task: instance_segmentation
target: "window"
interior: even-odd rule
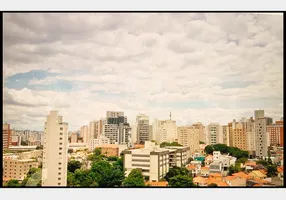
[[[62,126],[61,128],[60,126],[60,130],[63,130]]]
[[[59,172],[58,175],[61,175],[61,172]]]
[[[57,164],[61,165],[63,163],[60,162]]]
[[[63,138],[60,138],[61,141]]]
[[[60,133],[60,135],[63,135],[63,133]]]
[[[61,180],[61,178],[58,178],[58,180]]]
[[[62,150],[62,147],[60,147],[59,150]]]
[[[59,187],[61,184],[62,183],[58,183]]]
[[[59,167],[58,170],[61,170],[61,167]]]
[[[62,155],[61,151],[59,154],[60,155]]]
[[[62,142],[60,142],[59,145],[62,145]]]

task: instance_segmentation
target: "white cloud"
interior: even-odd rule
[[[121,110],[125,112],[131,122],[139,112],[144,112],[152,117],[168,118],[169,112],[173,112],[173,118],[178,120],[180,124],[200,121],[207,123],[214,121],[225,123],[243,116],[252,116],[254,109],[265,101],[269,102],[265,108],[266,113],[278,119],[282,114],[283,106],[278,106],[282,103],[283,73],[282,55],[283,51],[282,34],[282,25],[283,19],[281,15],[219,14],[172,13],[150,14],[135,13],[131,14],[86,13],[82,14],[4,14],[4,79],[7,80],[9,76],[38,69],[59,73],[55,76],[42,79],[30,79],[27,88],[22,89],[4,88],[4,117],[7,121],[12,120],[16,127],[27,127],[32,125],[26,122],[40,113],[44,116],[48,114],[49,109],[58,109],[74,130],[90,121],[104,116],[107,110]],[[80,90],[74,88],[70,91],[43,91],[27,89],[31,86],[55,84],[60,80],[69,81],[74,84],[84,83]],[[212,108],[193,108],[180,106],[181,102],[203,102]],[[42,123],[38,123],[44,118],[35,118],[35,127],[42,128]],[[237,82],[236,87],[227,87],[230,82]],[[238,106],[244,102],[249,102],[248,106],[244,107]],[[33,104],[37,109],[31,110]],[[166,104],[171,106],[163,108]],[[24,115],[27,109],[27,116]]]

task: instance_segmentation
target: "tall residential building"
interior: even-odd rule
[[[161,121],[162,120],[158,120],[155,122],[157,123],[152,125],[156,127],[152,129],[156,131],[155,133],[153,131],[153,134],[156,134],[155,141],[159,144],[163,142],[177,142],[178,140],[177,132],[177,128],[176,121],[171,120],[167,120]]]
[[[277,146],[275,145],[283,146],[284,144],[284,132],[283,121],[276,121],[276,123],[271,125],[267,125],[266,128],[267,133],[269,136],[269,141],[271,146]]]
[[[149,122],[149,117],[147,115],[143,114],[139,114],[136,118],[137,132],[137,143],[139,144],[143,144],[146,142],[144,141],[149,141],[150,139]]]
[[[88,144],[90,140],[89,133],[89,129],[87,125],[85,125],[81,127],[80,130],[80,136],[83,140],[84,143]]]
[[[44,139],[43,152],[43,159],[42,182],[42,186],[67,186],[67,162],[68,140],[68,136],[67,132],[68,128],[68,124],[64,122],[62,116],[59,116],[57,111],[50,111],[50,113],[47,117],[47,121],[45,123]]]
[[[203,142],[206,142],[205,129],[204,125],[200,122],[198,122],[194,124],[191,126],[197,127],[195,128],[199,129],[199,140]]]
[[[231,145],[229,143],[229,129],[228,125],[224,125],[223,127],[222,125],[222,136],[223,144],[227,145],[227,146]]]
[[[272,125],[273,123],[273,118],[267,117],[265,117],[266,121],[266,125]]]
[[[261,158],[262,157],[267,157],[268,147],[267,140],[268,138],[266,130],[266,119],[264,116],[264,110],[256,110],[254,111],[255,119],[255,132],[256,150],[256,156]]]
[[[110,139],[110,143],[113,144],[126,144],[131,145],[131,130],[130,126],[127,122],[127,117],[124,116],[124,112],[119,112],[107,111],[106,118],[106,122],[104,129],[104,134],[106,137]]]
[[[230,143],[229,141],[230,146],[235,147],[237,147],[243,150],[245,150],[247,149],[246,136],[246,131],[245,131],[243,126],[243,122],[236,122],[234,119],[233,122],[228,124],[229,129],[229,133]]]
[[[69,143],[77,143],[77,134],[76,133],[72,133],[70,137],[72,138],[70,140],[72,141]]]
[[[219,142],[219,137],[221,129],[220,130],[220,125],[217,123],[211,123],[208,125],[208,129],[207,140],[208,138],[207,144],[211,145],[216,144],[220,143]]]
[[[177,128],[178,136],[178,143],[184,146],[185,147],[189,147],[191,152],[195,152],[199,150],[200,134],[200,129],[195,126],[183,126]]]
[[[98,134],[97,128],[97,124],[96,121],[91,121],[89,124],[89,128],[88,133],[89,137],[88,135],[89,138],[87,142],[88,143],[91,141],[89,140],[96,139]]]
[[[133,144],[137,142],[137,125],[135,124],[131,126],[131,140]]]
[[[12,140],[12,136],[10,126],[10,124],[6,123],[4,124],[3,125],[3,133],[2,131],[3,137],[3,149],[8,149],[11,144]]]

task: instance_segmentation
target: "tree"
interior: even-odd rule
[[[160,145],[161,148],[168,146],[182,146],[182,145],[176,142],[169,143],[167,142],[162,142]]]
[[[101,161],[97,162],[94,162],[91,168],[91,172],[92,176],[96,181],[98,183],[99,187],[116,187],[121,185],[123,180],[124,180],[124,172],[119,169],[120,168],[115,167],[108,162],[106,161]]]
[[[182,168],[180,167],[172,167],[174,168],[170,168],[168,173],[166,174],[164,178],[169,182],[169,180],[173,177],[177,176],[178,175],[188,176],[189,172],[188,169],[187,169],[183,167]]]
[[[168,184],[171,187],[191,187],[196,186],[193,183],[193,182],[192,178],[186,175],[178,175],[176,176],[175,176],[169,179]]]
[[[157,146],[157,142],[155,140],[151,140],[151,142],[154,142]]]
[[[199,141],[199,144],[205,144],[205,142],[201,141]]]
[[[73,149],[68,149],[68,153],[70,154],[73,153]]]
[[[217,187],[219,186],[215,183],[212,183],[207,186],[209,187]]]
[[[115,156],[109,156],[111,157],[107,157],[107,161],[117,161],[119,158]]]
[[[21,187],[21,185],[18,180],[12,179],[8,181],[6,185],[8,187]]]
[[[31,168],[28,172],[26,178],[22,181],[21,186],[41,186],[42,173],[41,168]]]
[[[277,166],[272,164],[271,164],[266,167],[267,169],[267,176],[270,177],[276,177],[278,175]]]
[[[228,170],[228,175],[230,176],[234,173],[236,173],[240,171],[241,171],[240,164],[241,163],[234,165],[236,166],[232,165],[230,166]]]
[[[144,181],[144,179],[142,173],[140,169],[133,169],[128,176],[123,182],[123,186],[128,187],[143,187],[145,186]]]
[[[241,157],[243,158],[239,158],[236,162],[237,163],[241,163],[245,164],[245,162],[249,159],[245,157]]]
[[[81,165],[80,161],[72,160],[68,162],[68,166],[67,167],[68,171],[72,172],[73,173],[74,173],[76,169],[80,169],[82,164]]]
[[[91,174],[89,170],[84,170],[76,169],[72,177],[69,173],[67,179],[68,177],[69,186],[84,187],[97,187],[98,185],[98,184]]]
[[[101,148],[95,148],[93,153],[94,153],[95,156],[97,156],[101,155],[102,151]]]
[[[204,150],[206,154],[212,154],[214,150],[213,147],[213,145],[207,145]]]

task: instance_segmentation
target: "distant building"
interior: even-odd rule
[[[223,144],[228,145],[226,146],[230,146],[229,139],[229,129],[228,125],[224,125],[223,127],[222,125],[222,132],[223,140]]]
[[[193,123],[195,124],[191,125],[199,130],[199,141],[205,142],[206,143],[205,128],[205,126],[200,122],[196,122],[198,123]]]
[[[267,136],[266,127],[266,119],[264,116],[264,110],[256,110],[254,111],[255,119],[255,133],[256,139],[255,137],[256,145],[256,156],[262,158],[260,157],[265,157],[267,156],[268,142],[269,141],[267,141],[269,137]]]
[[[186,147],[189,147],[191,152],[199,151],[200,131],[200,129],[194,126],[181,126],[183,127],[178,127],[178,131],[177,129],[178,135],[178,140],[179,144],[180,144]]]
[[[91,142],[90,146],[90,150],[93,151],[97,145],[108,144],[110,144],[110,139],[104,136],[101,136],[97,139],[92,139]]]
[[[148,116],[144,114],[141,114],[136,117],[137,133],[137,143],[142,144],[146,143],[145,142],[145,141],[149,141],[151,138],[149,127],[149,118]]]
[[[45,125],[44,139],[43,152],[43,158],[42,181],[42,186],[67,186],[67,162],[68,140],[68,134],[67,132],[68,128],[68,124],[63,121],[63,117],[58,115],[58,111],[51,111],[46,120]]]
[[[218,144],[220,139],[219,140],[220,130],[220,125],[217,123],[212,123],[208,125],[208,132],[207,137],[208,141],[207,144],[211,145]]]
[[[71,143],[77,143],[77,134],[76,133],[72,133],[70,137],[71,137],[70,142]]]
[[[247,148],[247,143],[246,139],[247,139],[246,135],[246,131],[245,130],[243,127],[243,122],[236,122],[234,119],[232,123],[228,123],[229,131],[229,135],[230,143],[229,141],[230,146],[235,147],[237,147],[243,150],[246,150]]]
[[[178,142],[177,129],[176,121],[170,120],[163,120],[165,121],[159,120],[155,120],[153,126],[153,134],[155,134],[155,139],[158,144],[160,144],[163,142]]]
[[[279,146],[283,146],[284,144],[284,132],[283,121],[276,121],[276,123],[275,124],[267,125],[266,128],[267,133],[269,138],[270,146],[274,146],[278,145]]]
[[[12,138],[10,126],[11,125],[6,123],[4,124],[3,125],[3,133],[2,131],[3,137],[3,148],[4,150],[9,148],[10,145],[11,147]]]

